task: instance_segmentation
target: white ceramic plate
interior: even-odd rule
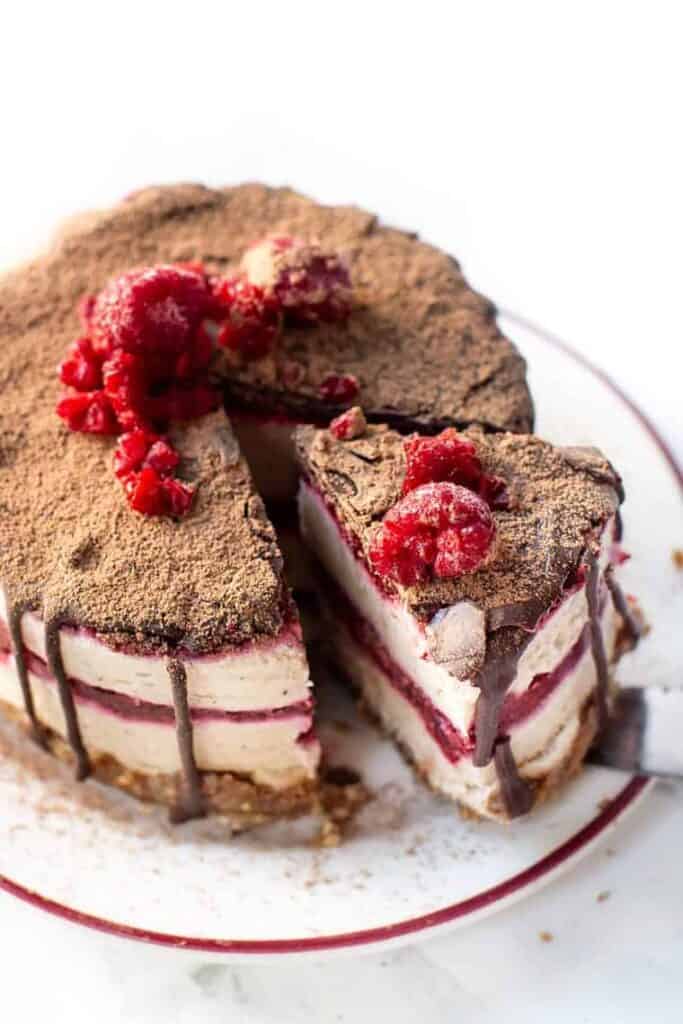
[[[335,761],[356,766],[378,795],[358,819],[355,834],[338,848],[318,849],[311,843],[313,827],[309,821],[273,826],[227,841],[218,822],[209,820],[173,829],[156,809],[143,810],[131,800],[91,782],[76,788],[60,765],[25,745],[7,728],[0,735],[0,750],[9,750],[0,760],[0,888],[71,921],[124,937],[227,957],[314,955],[395,943],[475,920],[537,890],[584,855],[629,813],[649,789],[646,780],[590,768],[562,795],[530,819],[507,826],[465,822],[446,804],[420,787],[391,745],[355,717],[344,697],[328,697],[322,736]],[[627,589],[636,591],[656,629],[619,670],[625,682],[675,683],[675,666],[681,664],[681,589],[676,583],[670,550],[680,542],[681,475],[647,422],[604,378],[555,340],[507,315],[502,325],[529,359],[531,387],[537,399],[538,431],[555,442],[599,444],[623,471],[628,495],[625,519],[627,544],[634,556],[625,573]],[[339,724],[353,720],[352,732]]]

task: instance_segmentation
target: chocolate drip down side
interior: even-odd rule
[[[171,814],[172,822],[179,823],[204,816],[206,811],[202,794],[201,780],[194,755],[193,740],[193,730],[187,696],[187,679],[185,667],[178,659],[167,659],[167,669],[171,683],[176,723],[176,732],[182,772],[182,792],[178,793],[177,803]]]
[[[36,714],[28,672],[21,628],[22,618],[28,606],[25,604],[8,602],[8,624],[14,654],[17,673],[21,688],[25,711],[29,719],[33,736],[39,745],[44,746],[45,740],[42,728]]]
[[[587,560],[589,571],[586,589],[586,593],[589,615],[592,654],[597,676],[596,701],[598,717],[598,727],[601,731],[607,722],[608,714],[607,700],[608,684],[608,666],[604,643],[600,614],[599,586],[600,580],[600,568],[597,558],[593,552],[589,551],[587,555]]]
[[[82,739],[72,690],[64,669],[61,648],[60,630],[62,622],[60,616],[52,616],[47,621],[45,627],[45,635],[47,662],[51,673],[56,680],[66,728],[67,738],[76,759],[76,777],[79,782],[88,777],[91,771],[90,760]]]
[[[496,742],[494,754],[494,763],[500,786],[503,801],[510,818],[515,818],[530,812],[534,802],[534,794],[533,787],[520,777],[508,737]]]
[[[631,609],[625,596],[619,584],[614,577],[614,568],[610,564],[605,571],[605,580],[613,601],[614,606],[630,636],[633,646],[635,646],[640,638],[641,634],[641,628]]]
[[[476,685],[480,691],[475,710],[475,749],[472,763],[477,767],[486,766],[492,759],[498,731],[501,710],[506,694],[514,679],[522,649],[513,652],[502,654],[488,652]]]

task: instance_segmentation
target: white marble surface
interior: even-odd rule
[[[364,5],[260,4],[251,14],[235,5],[119,2],[115,6],[23,3],[3,27],[3,148],[0,203],[0,265],[29,254],[60,216],[111,200],[145,182],[178,179],[288,181],[325,199],[360,202],[456,251],[478,287],[566,338],[603,366],[648,410],[683,459],[679,298],[682,170],[677,135],[681,82],[676,5],[603,5],[477,4]],[[680,1021],[683,959],[683,786],[662,785],[607,846],[538,896],[469,929],[384,956],[346,957],[326,964],[266,963],[231,968],[122,942],[62,924],[0,893],[3,1018],[8,1020],[286,1022],[487,1020],[600,1022]]]

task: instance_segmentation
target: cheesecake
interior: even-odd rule
[[[521,357],[498,331],[491,305],[468,288],[455,261],[409,234],[380,226],[375,217],[351,207],[324,207],[289,190],[250,185],[219,190],[186,185],[141,190],[111,209],[77,217],[64,226],[41,256],[0,282],[0,378],[2,382],[0,473],[0,702],[6,713],[24,722],[36,740],[73,763],[78,779],[94,774],[143,798],[165,803],[179,820],[216,810],[243,823],[308,809],[315,798],[320,752],[313,725],[313,694],[297,613],[283,576],[281,551],[261,498],[290,499],[298,482],[292,435],[297,423],[326,423],[360,397],[370,416],[406,429],[474,421],[490,429],[528,429],[533,415]]]
[[[404,437],[385,426],[369,424],[357,408],[326,429],[300,428],[296,440],[302,471],[299,505],[302,534],[320,564],[319,590],[329,622],[327,633],[333,661],[430,786],[476,816],[505,820],[524,814],[578,769],[588,748],[610,711],[612,665],[637,632],[635,620],[614,576],[621,558],[619,506],[623,496],[619,476],[598,450],[586,448],[556,448],[534,436],[449,430],[434,438]]]
[[[333,637],[341,664],[431,783],[479,813],[506,817],[530,806],[529,788],[580,758],[609,702],[606,678],[620,627],[609,551],[618,520],[617,477],[599,455],[558,453],[532,437],[533,411],[523,359],[497,326],[493,305],[470,288],[454,258],[352,206],[322,206],[288,189],[251,184],[221,190],[186,184],[143,189],[109,209],[76,217],[61,229],[41,256],[0,279],[0,709],[84,778],[93,775],[138,797],[167,806],[176,821],[218,812],[239,828],[318,807],[323,789],[313,689],[296,606],[285,576],[275,523],[289,546],[299,543],[294,499],[302,472],[301,527],[339,628]],[[439,457],[445,435],[462,452],[477,444],[455,499],[475,516],[467,558],[453,540],[397,554],[391,518],[415,469],[406,453],[430,443]],[[387,515],[385,550],[373,528]],[[556,472],[569,489],[549,487]]]

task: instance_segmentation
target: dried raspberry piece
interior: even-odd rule
[[[71,430],[88,433],[110,435],[118,434],[119,428],[116,416],[107,395],[100,390],[63,397],[57,404],[57,414],[65,420]]]
[[[345,404],[352,401],[358,394],[360,389],[358,380],[354,375],[348,374],[328,374],[321,383],[319,389],[319,393],[323,400],[333,403],[340,404]]]
[[[265,292],[241,276],[221,279],[214,284],[214,296],[218,304],[220,318],[222,322],[217,339],[220,345],[241,354],[247,360],[261,359],[270,352],[281,330],[281,317],[278,305],[266,296]]]
[[[104,387],[122,428],[129,430],[145,422],[145,409],[149,384],[144,360],[141,355],[136,355],[119,349],[115,351],[103,366]]]
[[[461,485],[479,494],[493,507],[500,508],[507,506],[507,493],[505,483],[499,478],[485,474],[474,443],[452,428],[448,428],[433,437],[413,436],[405,440],[406,472],[402,491],[404,495],[426,483],[432,482],[447,481]]]
[[[87,294],[79,301],[77,309],[80,320],[86,330],[90,332],[91,326],[91,322],[95,304],[96,296],[92,294]]]
[[[475,571],[490,557],[495,537],[495,525],[490,509],[481,497],[464,487],[445,481],[422,485],[401,499],[386,515],[372,541],[369,553],[370,562],[377,573],[395,580],[406,587],[435,577],[451,578]]]
[[[330,422],[329,430],[337,440],[348,440],[356,438],[363,435],[367,428],[367,423],[362,409],[358,406],[354,406]]]
[[[145,467],[140,472],[131,474],[126,478],[124,486],[129,504],[134,510],[147,515],[157,516],[161,515],[182,516],[187,512],[192,502],[194,493],[191,487],[173,478],[162,478],[153,467]]]
[[[352,287],[348,269],[338,253],[325,250],[317,243],[290,236],[270,236],[252,245],[242,258],[242,266],[250,281],[278,299],[289,321],[301,323],[333,322],[345,319],[349,315],[352,297]]]
[[[90,337],[80,337],[69,348],[66,358],[60,363],[58,372],[61,382],[80,391],[94,391],[102,388],[102,356],[94,350]]]
[[[90,319],[90,323],[95,339],[101,344],[111,349],[120,348],[132,353],[148,352],[168,355],[180,353],[187,345],[193,333],[210,308],[211,297],[207,276],[194,269],[171,264],[132,270],[110,281],[96,298]]]
[[[114,470],[117,477],[125,479],[130,473],[137,472],[146,467],[152,467],[160,477],[170,476],[180,461],[178,453],[166,439],[144,429],[139,429],[121,435],[114,454]]]
[[[168,478],[163,481],[163,487],[169,515],[176,517],[181,517],[188,511],[192,503],[194,495],[194,489],[188,485],[174,478]]]

